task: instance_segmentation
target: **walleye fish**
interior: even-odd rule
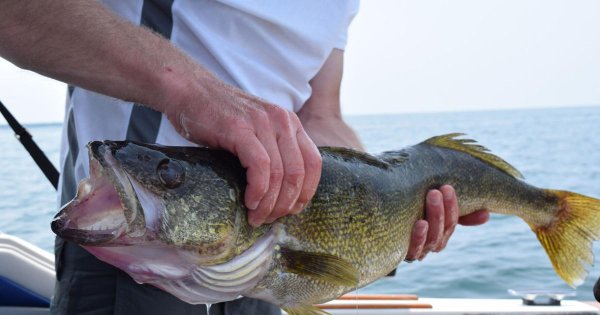
[[[327,313],[313,306],[368,284],[386,275],[404,259],[414,223],[424,215],[424,202],[427,191],[446,183],[454,186],[459,199],[461,216],[485,207],[493,212],[519,216],[528,223],[545,249],[558,275],[572,286],[580,285],[593,261],[592,242],[600,237],[600,200],[570,192],[536,188],[524,182],[520,173],[506,162],[472,140],[459,138],[463,134],[450,134],[431,138],[417,145],[375,156],[343,148],[320,147],[323,163],[322,176],[314,198],[299,215],[283,217],[271,224],[253,228],[248,224],[244,205],[245,171],[235,156],[225,151],[206,148],[172,147],[117,141],[92,142],[88,145],[90,156],[90,177],[80,182],[76,197],[63,207],[52,222],[52,230],[63,239],[79,244],[100,259],[125,271],[137,282],[152,284],[189,303],[215,303],[234,299],[242,295],[262,299],[280,306],[292,315]]]

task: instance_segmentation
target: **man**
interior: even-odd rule
[[[69,1],[41,0],[35,1],[3,0],[0,15],[0,55],[20,66],[71,84],[67,105],[61,159],[61,205],[73,198],[77,181],[89,175],[84,144],[95,139],[124,139],[173,145],[201,144],[225,149],[237,155],[247,171],[248,184],[245,195],[249,223],[255,226],[272,222],[280,217],[299,213],[315,193],[320,176],[321,160],[316,145],[344,146],[362,149],[359,139],[341,117],[339,99],[345,41],[348,26],[358,8],[357,0],[332,1],[308,0],[295,2],[235,0],[157,0]],[[126,274],[99,261],[77,246],[57,240],[57,287],[52,309],[55,314],[206,314],[205,307],[188,305],[153,287],[135,284]],[[443,249],[458,220],[458,207],[452,187],[444,186],[427,194],[427,221],[421,220],[415,225],[407,260],[422,259],[429,252]],[[213,305],[210,314],[276,314],[280,310],[264,302],[250,299],[239,300]],[[481,223],[487,220],[487,212],[480,212],[461,219],[465,224]]]

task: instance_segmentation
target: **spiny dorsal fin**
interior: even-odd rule
[[[423,142],[430,145],[462,152],[471,155],[488,164],[516,178],[523,178],[523,175],[515,168],[499,157],[490,153],[488,149],[480,145],[476,144],[476,141],[469,139],[456,139],[456,137],[463,136],[466,134],[458,133],[449,134],[433,137]]]
[[[334,284],[339,285],[352,287],[357,285],[359,281],[357,269],[348,262],[336,256],[324,253],[313,253],[302,251],[293,250],[282,246],[280,253],[285,265],[285,269],[289,272],[311,277]]]

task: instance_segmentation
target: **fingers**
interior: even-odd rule
[[[454,190],[451,186],[445,185],[438,190],[433,190],[429,191],[426,197],[425,215],[426,221],[422,220],[417,221],[411,237],[411,241],[409,247],[406,257],[408,261],[416,259],[422,260],[431,251],[437,252],[441,250],[445,247],[457,224],[459,211],[457,198]]]
[[[268,214],[256,213],[256,210],[262,201],[269,188],[270,179],[269,177],[270,173],[263,170],[271,168],[271,160],[266,150],[258,139],[252,134],[247,134],[239,138],[233,150],[238,157],[242,166],[246,168],[246,172],[247,186],[245,191],[244,202],[246,206],[250,211],[248,217],[249,223],[253,225],[260,224]]]
[[[467,215],[465,215],[460,217],[458,221],[459,224],[467,226],[471,226],[478,225],[486,223],[489,219],[489,212],[486,210],[479,210]]]
[[[412,231],[411,235],[411,239],[407,253],[404,260],[411,262],[415,260],[420,257],[422,251],[426,241],[428,233],[428,222],[424,220],[418,220],[415,224]]]
[[[297,214],[301,212],[312,198],[316,192],[320,179],[322,168],[322,158],[316,146],[303,129],[297,136],[298,144],[304,159],[305,176],[303,185],[295,207],[292,210],[292,214]]]
[[[442,242],[442,238],[444,234],[445,213],[442,192],[438,190],[430,190],[426,197],[426,208],[425,215],[426,219],[429,224],[427,239],[422,252],[419,257],[420,261],[426,256],[428,252],[435,248]]]
[[[265,223],[271,223],[282,216],[299,213],[313,196],[316,190],[320,178],[321,168],[321,157],[316,147],[302,128],[298,119],[295,114],[282,110],[270,116],[268,121],[261,121],[262,127],[254,138],[263,149],[261,152],[251,153],[255,151],[244,147],[248,145],[253,145],[252,141],[241,141],[239,150],[235,152],[238,156],[243,166],[247,168],[247,179],[248,185],[245,197],[246,206],[251,210],[248,214],[249,223],[255,227]],[[246,151],[250,151],[245,156],[241,153]],[[266,157],[258,157],[263,153]],[[268,165],[263,161],[268,161]]]
[[[284,167],[278,146],[274,136],[270,132],[270,128],[265,128],[266,130],[258,132],[258,139],[265,149],[269,162],[269,166],[259,170],[261,178],[267,178],[267,188],[262,194],[248,195],[257,191],[251,189],[252,185],[256,182],[250,177],[255,174],[250,174],[250,168],[247,169],[247,188],[245,197],[246,205],[249,209],[248,218],[250,225],[257,227],[264,223],[272,214],[280,192],[284,175]],[[264,123],[268,126],[268,122]],[[250,203],[252,201],[255,203]]]
[[[286,136],[280,138],[278,142],[280,152],[284,171],[280,189],[277,195],[277,201],[271,213],[265,223],[271,223],[278,218],[291,213],[292,209],[296,207],[296,202],[303,186],[305,174],[304,161],[295,134],[286,133]]]
[[[455,229],[459,219],[459,213],[458,200],[453,187],[448,185],[443,185],[445,186],[440,187],[440,192],[442,193],[442,197],[445,211],[444,222],[444,233],[441,240],[436,247],[434,247],[433,251],[438,252],[442,250],[446,247],[450,237],[453,233]]]
[[[320,154],[316,146],[302,128],[299,120],[293,113],[289,113],[291,124],[296,130],[287,141],[280,141],[280,148],[285,172],[283,181],[274,210],[265,222],[270,223],[280,217],[290,214],[298,214],[304,209],[306,205],[315,194],[320,178],[322,162]]]
[[[459,217],[459,209],[458,200],[455,191],[452,186],[445,185],[436,190],[429,191],[426,197],[425,215],[426,221],[422,220],[417,221],[411,236],[411,241],[405,260],[410,261],[416,259],[423,260],[429,251],[439,252],[445,248],[457,224],[468,225],[477,225],[485,223],[489,220],[489,212],[486,210],[480,210],[464,216]]]

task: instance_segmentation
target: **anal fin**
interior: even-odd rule
[[[280,253],[284,261],[285,267],[289,272],[310,277],[338,285],[354,287],[359,283],[359,272],[352,264],[336,256],[324,253],[313,253],[302,251],[293,250],[288,248],[282,247]]]

